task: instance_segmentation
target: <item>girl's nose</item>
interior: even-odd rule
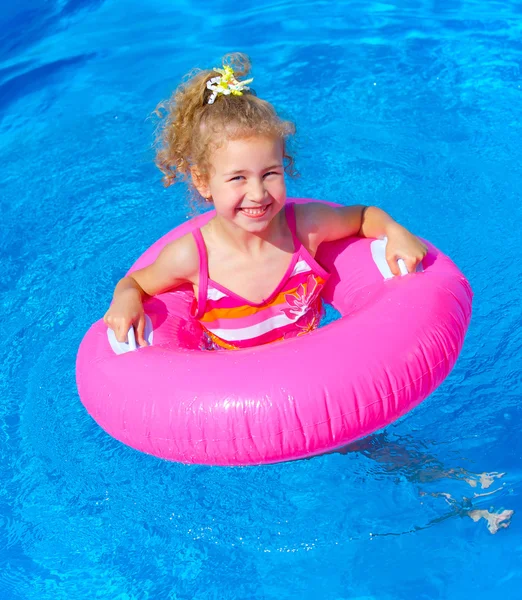
[[[255,202],[261,202],[265,199],[266,191],[262,180],[251,180],[248,191],[248,199]]]

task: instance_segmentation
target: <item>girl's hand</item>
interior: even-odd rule
[[[158,294],[186,283],[194,284],[198,280],[199,272],[199,254],[192,233],[186,235],[166,245],[153,263],[121,279],[116,286],[114,293],[113,302],[103,319],[105,324],[114,331],[117,340],[121,343],[127,341],[128,331],[132,325],[135,329],[137,343],[141,346],[148,346],[145,336],[145,316],[143,306],[143,299]]]
[[[386,235],[388,239],[386,247],[386,259],[391,271],[395,275],[401,275],[397,260],[403,259],[409,273],[415,272],[417,266],[427,254],[427,248],[425,244],[405,228],[397,223],[393,223],[387,228]]]
[[[145,324],[145,315],[140,294],[135,289],[127,289],[114,296],[114,301],[105,315],[103,319],[105,324],[114,331],[116,338],[120,342],[127,342],[127,336],[130,326],[134,326],[136,333],[136,340],[139,346],[149,346],[144,336]]]

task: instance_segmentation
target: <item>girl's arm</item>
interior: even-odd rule
[[[195,283],[199,272],[199,257],[192,235],[188,235],[169,244],[163,249],[154,263],[142,269],[136,271],[120,280],[115,289],[112,303],[104,317],[104,321],[109,328],[113,329],[117,340],[121,342],[126,341],[128,331],[131,325],[135,326],[137,343],[141,346],[147,346],[144,336],[145,320],[143,305],[143,299],[148,296],[152,296],[188,282]]]
[[[399,258],[403,259],[409,272],[413,272],[427,253],[427,248],[424,243],[395,221],[385,212],[377,207],[360,205],[345,207],[330,206],[325,204],[314,202],[295,206],[299,233],[302,240],[308,239],[310,252],[315,253],[321,243],[352,236],[359,236],[373,238],[380,238],[385,236],[389,239],[386,248],[386,259],[394,275],[401,275],[397,262]]]

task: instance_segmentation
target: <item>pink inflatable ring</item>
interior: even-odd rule
[[[461,349],[471,314],[472,294],[469,284],[452,261],[430,245],[421,272],[401,277],[392,277],[384,257],[385,241],[355,238],[322,245],[316,259],[332,274],[324,292],[324,299],[342,313],[342,318],[305,336],[245,350],[214,352],[200,350],[201,326],[190,315],[194,292],[186,286],[146,301],[150,346],[132,351],[132,344],[119,344],[101,320],[92,326],[81,343],[77,359],[77,383],[81,400],[95,421],[113,437],[138,450],[166,459],[190,463],[225,465],[249,465],[297,459],[335,449],[384,427],[406,413],[430,394],[450,372]],[[189,221],[164,236],[141,256],[129,272],[152,262],[166,243],[195,229],[211,218],[210,212]]]

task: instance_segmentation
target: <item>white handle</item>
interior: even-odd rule
[[[406,275],[408,274],[408,270],[403,259],[398,259],[397,262],[401,275]]]

